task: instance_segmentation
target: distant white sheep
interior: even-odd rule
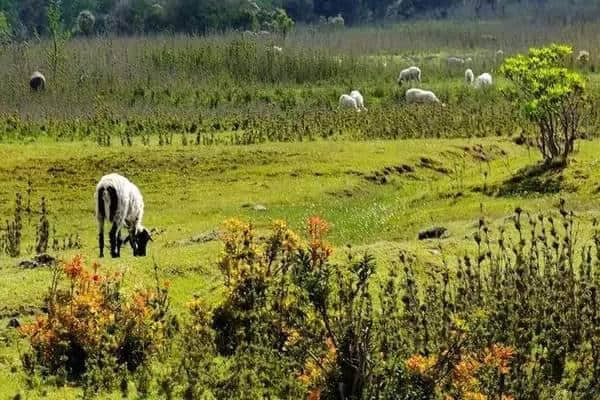
[[[483,73],[476,78],[473,84],[475,88],[479,89],[479,88],[491,86],[493,82],[491,74],[487,73]]]
[[[474,74],[472,70],[470,69],[466,69],[465,74],[465,82],[469,85],[473,84],[474,80]]]
[[[283,48],[279,46],[274,45],[272,48],[275,52],[280,53],[284,52],[283,51]]]
[[[407,90],[405,94],[405,99],[408,104],[415,104],[420,103],[429,104],[436,103],[440,104],[445,108],[445,104],[441,103],[435,94],[431,91],[414,88]]]
[[[577,60],[580,64],[586,64],[589,62],[590,58],[590,54],[589,52],[585,50],[581,50],[578,55]]]
[[[504,51],[502,50],[497,50],[495,53],[494,57],[496,62],[502,61],[504,58]]]
[[[463,58],[454,56],[451,56],[446,59],[446,60],[448,67],[453,68],[459,67],[464,65],[465,64],[465,60]]]
[[[355,99],[349,95],[345,94],[342,94],[339,99],[339,104],[341,108],[351,108],[359,112],[360,110]]]
[[[398,84],[401,85],[405,82],[416,81],[420,83],[421,81],[421,69],[415,66],[411,66],[411,67],[405,69],[400,72],[398,79]]]
[[[96,217],[99,228],[99,243],[100,257],[104,256],[104,224],[105,220],[111,221],[112,225],[109,235],[111,254],[112,258],[120,256],[120,247],[129,241],[132,247],[134,256],[145,256],[148,241],[152,240],[150,233],[142,224],[142,220],[144,212],[144,201],[138,188],[126,178],[116,173],[112,173],[102,177],[97,185],[95,193]],[[120,238],[120,231],[123,226],[127,227],[129,234],[123,243]]]
[[[361,93],[357,90],[353,90],[350,94],[350,98],[351,96],[355,101],[358,108],[363,111],[367,111],[367,110],[364,105],[364,99]]]
[[[44,76],[41,72],[37,71],[36,71],[31,75],[29,83],[31,90],[36,91],[41,91],[45,89],[46,81],[45,77]]]

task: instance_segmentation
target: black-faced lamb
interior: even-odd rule
[[[38,71],[35,71],[30,78],[29,83],[31,90],[36,91],[41,91],[45,89],[46,81],[46,80],[43,74]]]
[[[152,240],[150,233],[142,224],[144,209],[144,203],[142,195],[137,186],[121,175],[113,173],[102,177],[97,185],[95,193],[96,215],[99,228],[99,241],[100,257],[104,256],[104,223],[106,219],[112,223],[109,236],[111,254],[113,258],[120,256],[120,248],[122,244],[130,243],[133,250],[133,256],[145,256],[148,242]],[[120,231],[123,226],[127,227],[129,235],[121,242]]]

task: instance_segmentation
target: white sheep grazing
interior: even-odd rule
[[[278,53],[282,53],[283,51],[282,47],[276,46],[275,45],[272,47],[274,51]]]
[[[424,103],[429,104],[436,103],[440,104],[445,108],[445,104],[441,103],[435,94],[431,91],[414,88],[407,90],[405,94],[405,99],[408,104]]]
[[[405,69],[400,72],[397,83],[398,82],[399,85],[402,85],[404,81],[409,82],[414,80],[420,83],[421,81],[421,69],[415,66],[411,66],[411,67]]]
[[[472,70],[470,69],[466,69],[465,74],[465,81],[468,85],[473,84],[474,78],[474,74]]]
[[[478,89],[478,88],[490,86],[494,83],[493,82],[491,74],[487,73],[483,73],[476,78],[474,82],[474,87]]]
[[[350,94],[350,98],[351,96],[355,101],[357,106],[360,110],[367,111],[367,110],[364,105],[364,99],[361,93],[357,90],[353,90]]]
[[[465,60],[462,58],[453,56],[449,56],[451,57],[448,57],[446,61],[447,61],[448,67],[452,68],[455,67],[463,66],[465,64]]]
[[[105,220],[111,221],[112,225],[109,235],[111,254],[112,258],[120,256],[120,247],[129,241],[132,247],[134,256],[145,256],[148,241],[152,240],[150,233],[142,224],[144,209],[144,201],[138,188],[126,178],[116,173],[103,176],[97,185],[95,193],[96,215],[99,228],[99,241],[100,257],[104,256],[104,224]],[[120,230],[125,225],[130,233],[125,240],[121,243]]]
[[[36,91],[40,91],[45,89],[46,81],[46,80],[43,74],[38,71],[35,71],[30,78],[29,82],[31,90]]]
[[[355,99],[349,95],[345,94],[342,94],[339,99],[339,103],[340,107],[345,108],[351,108],[359,112],[360,110]]]
[[[495,53],[494,57],[496,61],[502,61],[504,57],[504,53],[503,50],[497,50]]]

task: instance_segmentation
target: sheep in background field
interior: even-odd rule
[[[451,56],[446,59],[447,64],[449,68],[456,68],[464,65],[465,64],[465,60],[463,58],[452,56]]]
[[[357,111],[361,111],[360,110],[355,99],[349,95],[345,94],[342,94],[339,99],[339,103],[340,107],[345,108],[351,108]]]
[[[490,86],[494,83],[493,82],[491,74],[487,73],[483,73],[476,78],[473,84],[475,88],[479,89],[478,88]]]
[[[435,94],[431,91],[424,90],[420,89],[413,88],[407,90],[405,94],[405,99],[408,104],[413,104],[422,103],[429,104],[436,103],[440,104],[445,108],[445,104],[441,103]]]
[[[350,94],[350,98],[351,96],[355,101],[358,108],[363,111],[367,111],[367,110],[364,105],[364,99],[361,93],[357,90],[353,90]]]
[[[590,59],[590,54],[589,52],[585,50],[581,50],[578,55],[577,60],[580,64],[584,65],[588,63]]]
[[[145,256],[148,241],[152,240],[150,233],[142,224],[144,209],[144,202],[138,187],[121,175],[113,173],[102,177],[97,185],[95,193],[96,215],[99,228],[99,241],[100,257],[104,256],[104,224],[105,220],[111,221],[112,225],[109,235],[111,253],[111,257],[120,257],[120,245],[130,242],[134,256]],[[121,243],[120,230],[125,225],[130,233],[125,240]]]
[[[414,80],[420,83],[421,81],[421,71],[418,67],[414,66],[405,69],[400,72],[397,83],[398,82],[399,85],[402,85],[404,81],[409,82]]]
[[[282,47],[281,47],[274,45],[272,48],[275,52],[280,53],[284,52],[283,51]]]
[[[43,74],[38,71],[35,71],[30,78],[29,82],[31,90],[36,91],[41,91],[45,89],[46,81],[46,80]]]
[[[465,82],[470,85],[471,84],[473,84],[474,80],[474,74],[472,70],[471,69],[467,69],[465,72]]]
[[[504,58],[504,54],[503,50],[497,50],[495,53],[494,58],[496,62],[501,62]]]

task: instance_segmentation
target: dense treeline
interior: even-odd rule
[[[451,17],[459,10],[475,16],[492,15],[501,16],[506,14],[507,7],[522,13],[524,8],[550,9],[563,6],[553,0],[0,0],[0,36],[18,38],[42,35],[48,32],[47,11],[49,5],[55,2],[59,4],[65,28],[76,33],[100,33],[104,32],[127,33],[138,33],[162,31],[201,33],[233,29],[264,30],[277,30],[277,18],[282,19],[282,13],[276,9],[284,10],[294,21],[310,23],[351,24],[380,21],[384,19],[403,19],[418,16],[441,18]],[[598,8],[600,1],[594,0],[584,4],[569,2],[567,11],[579,7],[586,7],[585,15],[589,16],[590,7]],[[283,30],[290,29],[288,24]]]

